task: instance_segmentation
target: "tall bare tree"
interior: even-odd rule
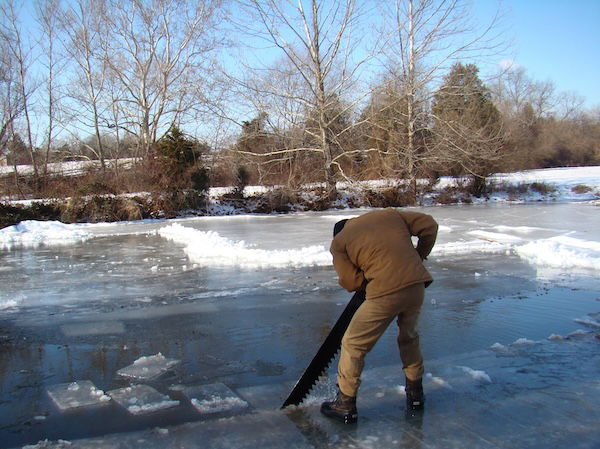
[[[138,137],[143,156],[147,155],[155,142],[175,124],[181,120],[187,110],[193,107],[198,100],[195,87],[210,70],[210,55],[218,45],[213,29],[219,18],[221,0],[107,0],[106,13],[103,18],[105,25],[109,27],[110,39],[105,42],[105,62],[124,97],[119,99],[117,105],[122,122],[113,124]]]
[[[36,82],[32,77],[30,71],[32,62],[33,48],[33,44],[27,42],[23,37],[21,24],[19,18],[19,8],[14,0],[7,0],[0,3],[0,34],[12,61],[14,65],[17,76],[17,82],[19,98],[18,102],[22,111],[24,117],[27,149],[33,167],[35,184],[39,187],[39,168],[35,150],[31,116],[31,107],[30,103],[31,97],[38,87]],[[13,120],[10,124],[14,124]]]
[[[404,134],[403,143],[394,150],[399,162],[399,176],[408,180],[412,194],[416,198],[416,178],[423,175],[432,155],[419,136],[427,132],[432,119],[429,106],[432,101],[435,90],[455,62],[465,58],[478,59],[498,53],[505,45],[499,34],[499,13],[484,27],[472,26],[469,4],[466,0],[393,0],[380,2],[386,25],[381,35],[390,37],[384,46],[386,71],[383,78],[397,86],[396,101],[400,111],[398,131]],[[395,104],[391,99],[385,105],[389,108]]]
[[[18,75],[15,64],[9,49],[9,43],[5,39],[5,35],[0,32],[0,156],[5,155],[7,142],[10,136],[14,121],[23,112],[23,106],[21,92],[18,82]]]
[[[71,114],[72,119],[84,127],[85,130],[92,128],[95,140],[95,148],[88,146],[90,151],[96,152],[103,171],[105,167],[105,150],[102,135],[103,124],[107,126],[105,114],[107,101],[105,95],[107,66],[105,62],[105,51],[109,37],[103,19],[106,15],[106,2],[102,0],[77,0],[69,4],[63,12],[61,26],[64,31],[65,43],[65,49],[75,69],[75,73],[69,84],[67,95],[75,105],[74,114]]]
[[[247,31],[255,38],[261,39],[276,48],[283,59],[267,65],[253,64],[262,74],[258,83],[245,83],[250,89],[255,107],[259,111],[268,110],[270,120],[280,122],[279,131],[285,130],[290,131],[300,126],[307,137],[301,145],[290,148],[280,148],[263,156],[287,157],[293,153],[314,153],[320,160],[321,179],[325,180],[327,195],[332,200],[337,197],[336,180],[344,174],[342,163],[354,150],[348,150],[340,144],[351,125],[339,126],[344,116],[348,116],[354,107],[362,98],[356,94],[356,76],[369,56],[359,59],[357,51],[360,36],[356,35],[361,17],[360,3],[355,0],[343,0],[332,2],[321,0],[241,0],[248,17],[259,27],[248,26]]]
[[[56,117],[59,99],[57,95],[58,89],[57,84],[63,64],[63,60],[60,56],[58,45],[59,41],[58,36],[60,32],[60,0],[38,0],[35,5],[36,7],[36,18],[41,30],[41,40],[40,45],[42,52],[41,64],[44,71],[45,82],[46,114],[47,126],[44,138],[45,144],[43,163],[43,176],[46,177],[48,173],[48,164],[55,134],[57,123]]]

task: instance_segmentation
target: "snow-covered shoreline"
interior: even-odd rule
[[[246,269],[292,266],[326,266],[331,264],[331,256],[322,241],[282,242],[277,244],[277,248],[249,243],[222,235],[218,225],[208,232],[197,228],[207,221],[217,217],[193,217],[174,220],[143,220],[130,222],[65,224],[57,221],[26,221],[0,230],[0,251],[12,251],[17,249],[81,244],[99,236],[134,234],[158,235],[168,242],[182,248],[191,266],[220,267],[235,267]],[[542,267],[578,269],[596,271],[600,270],[600,241],[573,235],[570,229],[563,229],[559,222],[554,229],[545,229],[534,226],[510,226],[500,223],[474,223],[470,225],[442,222],[437,243],[431,256],[440,259],[459,257],[471,254],[512,254],[535,266]],[[550,184],[554,189],[553,203],[568,203],[576,200],[585,207],[589,204],[596,204],[600,188],[600,167],[541,170],[498,175],[498,180],[512,183],[521,182],[525,183],[542,182]],[[369,209],[338,209],[316,215],[321,219],[332,221],[357,215]],[[220,217],[223,220],[258,219],[259,215],[232,215]],[[513,204],[509,199],[497,195],[488,202]],[[517,202],[539,204],[537,196],[533,194]],[[574,193],[572,187],[586,185],[583,195]]]
[[[516,197],[500,189],[484,198],[474,198],[473,203],[492,202],[528,202],[548,200],[555,201],[600,201],[600,165],[589,167],[569,167],[531,170],[508,173],[499,173],[492,176],[488,179],[492,185],[501,185],[507,187],[517,187],[524,184],[544,184],[555,190],[547,195],[534,191],[529,191]],[[396,182],[392,180],[374,180],[354,183],[338,182],[337,187],[341,197],[334,205],[337,208],[344,207],[353,193],[358,187],[363,188],[379,189],[393,186]],[[211,187],[208,193],[208,197],[211,202],[210,211],[212,215],[229,215],[242,212],[231,207],[219,205],[217,200],[223,196],[232,192],[235,187]],[[29,207],[34,203],[49,203],[66,199],[37,199],[15,200],[8,198],[0,198],[0,200],[12,205]],[[425,199],[448,188],[456,185],[459,179],[451,177],[441,177],[431,193]],[[260,195],[269,192],[274,187],[260,186],[246,186],[244,192],[246,196]],[[148,192],[140,192],[133,194],[127,194],[117,195],[122,197],[149,196]],[[587,188],[577,191],[578,186]]]

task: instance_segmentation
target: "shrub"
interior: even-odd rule
[[[0,228],[14,225],[25,220],[58,220],[61,214],[58,202],[45,203],[43,202],[33,202],[29,207],[10,205],[11,204],[0,203]]]
[[[579,194],[583,194],[591,192],[593,189],[590,187],[586,185],[582,184],[578,184],[578,185],[572,187],[571,190],[574,193]]]
[[[145,206],[144,202],[138,198],[128,198],[109,196],[94,195],[87,197],[73,197],[61,205],[61,209],[60,220],[67,223],[78,222],[108,222],[137,220],[149,217],[150,213]]]
[[[545,195],[556,192],[556,188],[553,186],[543,182],[535,182],[530,185],[531,190],[540,194]]]
[[[453,189],[445,188],[447,189],[442,190],[434,199],[435,202],[439,204],[445,205],[446,204],[454,204],[458,202],[458,200]]]
[[[414,199],[410,192],[398,187],[387,187],[389,188],[375,189],[365,189],[362,193],[362,201],[367,205],[371,207],[385,208],[386,207],[400,207],[414,205]]]
[[[235,179],[235,184],[234,189],[231,195],[233,198],[244,199],[244,191],[248,184],[250,179],[250,174],[246,167],[241,165],[236,168]]]

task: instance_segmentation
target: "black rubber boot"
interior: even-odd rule
[[[405,389],[407,400],[407,410],[422,410],[424,407],[425,397],[423,391],[422,383],[422,379],[412,381],[406,378],[406,385]]]
[[[328,417],[338,420],[345,424],[349,424],[356,423],[358,417],[356,405],[356,398],[344,394],[340,391],[338,391],[335,401],[323,402],[321,406],[321,413]]]

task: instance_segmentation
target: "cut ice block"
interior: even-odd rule
[[[178,406],[180,401],[171,400],[170,397],[162,394],[150,386],[144,385],[137,385],[110,391],[108,393],[113,400],[124,408],[130,413],[134,415],[139,415],[146,414]]]
[[[98,389],[90,380],[82,380],[69,383],[59,384],[52,386],[47,389],[47,393],[59,410],[63,412],[86,407],[96,407],[106,404],[110,401],[110,397],[106,395],[103,390]]]
[[[167,358],[160,353],[157,354],[152,356],[147,356],[141,357],[128,366],[117,371],[117,374],[122,376],[134,378],[142,380],[148,380],[157,377],[180,362],[178,360]]]
[[[196,410],[203,414],[210,414],[226,412],[231,413],[237,413],[248,408],[248,403],[241,398],[229,388],[225,385],[221,383],[215,383],[206,385],[185,387],[180,390],[186,398],[188,398]]]

